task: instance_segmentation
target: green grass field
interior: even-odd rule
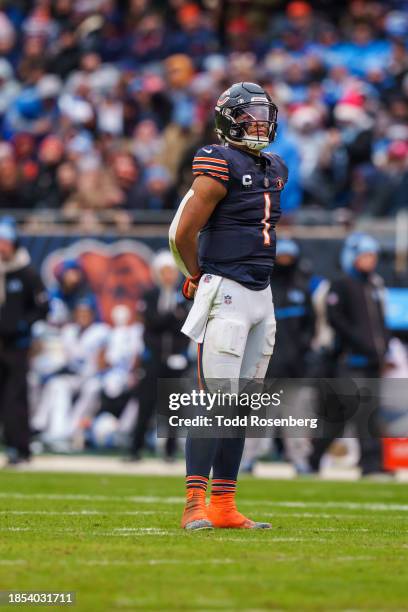
[[[77,604],[71,609],[91,611],[120,610],[293,610],[408,610],[408,497],[406,484],[393,484],[242,480],[239,495],[241,509],[253,518],[272,521],[273,529],[266,532],[217,530],[188,534],[178,528],[183,502],[183,482],[180,478],[18,473],[4,471],[0,476],[0,589],[31,591],[77,591]]]

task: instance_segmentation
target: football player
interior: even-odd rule
[[[193,161],[194,182],[180,204],[169,231],[170,246],[178,266],[187,278],[182,291],[187,299],[195,299],[182,331],[198,343],[199,372],[202,379],[263,379],[273,351],[276,325],[269,279],[275,256],[275,226],[280,216],[280,194],[287,180],[287,167],[278,155],[262,152],[274,139],[277,127],[277,108],[268,93],[260,85],[245,82],[234,84],[219,97],[215,109],[215,130],[221,142],[202,147],[196,154]],[[238,512],[235,503],[236,482],[244,445],[244,437],[213,439],[195,438],[189,435],[186,442],[186,476],[187,500],[181,524],[184,529],[227,528],[269,528],[270,524],[254,522]],[[206,489],[212,468],[212,487],[210,504],[206,507]]]

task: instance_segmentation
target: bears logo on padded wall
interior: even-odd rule
[[[95,240],[84,239],[76,242],[65,248],[56,250],[47,256],[43,263],[41,273],[46,286],[51,287],[56,284],[56,271],[63,261],[74,260],[78,262],[83,270],[86,278],[97,299],[100,314],[103,320],[109,322],[112,309],[116,304],[126,304],[134,311],[137,302],[144,290],[153,284],[149,264],[153,260],[154,253],[148,246],[135,240],[123,240],[110,244],[105,243]]]

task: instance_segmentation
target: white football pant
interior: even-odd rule
[[[227,379],[235,381],[242,379],[264,379],[273,350],[275,341],[276,324],[270,285],[265,289],[258,291],[251,290],[232,280],[223,278],[219,286],[210,311],[203,342],[199,352],[199,366],[204,379]]]

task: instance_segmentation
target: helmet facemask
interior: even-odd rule
[[[226,108],[222,112],[230,121],[229,135],[225,135],[225,139],[229,142],[238,145],[243,145],[252,150],[260,151],[269,145],[274,139],[277,123],[277,109],[275,105],[271,103],[248,103],[236,107],[232,109]]]

